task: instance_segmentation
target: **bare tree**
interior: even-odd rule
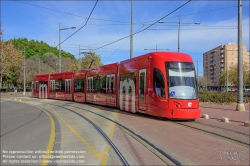
[[[0,42],[1,53],[0,70],[0,75],[1,73],[0,80],[0,87],[2,87],[3,78],[4,76],[8,77],[8,76],[11,72],[12,69],[22,65],[23,61],[23,56],[22,51],[18,50],[15,49],[13,44],[11,42],[5,43],[1,41]]]

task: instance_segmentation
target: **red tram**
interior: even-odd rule
[[[182,53],[166,52],[154,52],[117,63],[110,64],[85,70],[81,70],[74,72],[68,72],[45,75],[35,75],[34,82],[42,85],[46,84],[48,88],[47,89],[48,98],[53,98],[65,100],[73,100],[77,102],[98,104],[99,105],[105,105],[119,108],[122,110],[135,113],[142,113],[165,118],[176,119],[195,119],[201,117],[201,111],[199,104],[196,76],[193,61],[190,55]],[[37,84],[34,84],[33,97],[45,98],[37,94]]]

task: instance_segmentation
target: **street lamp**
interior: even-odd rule
[[[202,23],[198,22],[192,23],[184,22],[180,22],[180,15],[179,17],[179,21],[177,22],[166,22],[167,23],[171,23],[178,24],[178,52],[180,52],[180,24],[194,24],[199,25]],[[164,21],[160,21],[157,23],[165,23]]]
[[[23,95],[26,95],[26,65],[25,52],[25,47],[23,51],[22,51],[24,54],[24,86],[23,89],[24,87],[23,91]]]
[[[59,72],[61,72],[61,45],[60,32],[62,30],[74,29],[77,27],[66,28],[62,28],[61,30],[60,26],[60,22],[59,25]]]

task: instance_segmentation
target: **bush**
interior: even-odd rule
[[[226,93],[210,92],[199,92],[199,94],[198,95],[201,102],[206,102],[223,103],[236,103],[237,101],[237,93],[231,93],[233,92]],[[244,93],[244,103],[250,103],[250,93],[246,93],[245,95]]]

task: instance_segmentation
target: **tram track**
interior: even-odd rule
[[[126,134],[131,137],[139,143],[146,148],[153,154],[167,165],[182,165],[179,161],[173,158],[163,150],[156,146],[155,145],[144,138],[127,127],[121,124],[116,121],[98,113],[90,110],[84,109],[80,107],[72,105],[69,106],[84,111],[85,111],[91,114],[96,115],[105,119],[115,124],[116,128],[117,127]],[[94,126],[99,133],[103,135],[103,136],[119,157],[122,164],[125,165],[129,165],[125,158],[124,157],[119,150],[108,136],[91,120],[85,115],[80,113],[79,112],[72,109],[67,108],[68,104],[67,106],[65,106],[44,102],[42,103],[53,105],[65,109],[66,109],[76,114],[84,119]]]
[[[102,129],[91,120],[85,116],[81,114],[80,113],[70,109],[66,108],[63,109],[67,109],[72,112],[76,114],[84,119],[92,125],[99,133],[100,134],[104,137],[107,142],[113,149],[116,153],[120,160],[122,164],[122,165],[126,165],[128,166],[129,164],[125,158],[119,150],[112,141],[105,133]]]
[[[155,155],[167,165],[181,165],[180,162],[179,162],[166,153],[158,147],[151,143],[147,140],[130,129],[119,123],[115,121],[97,113],[89,110],[84,109],[84,110],[96,115],[97,115],[110,121],[114,123],[116,126],[117,127],[122,130],[122,131],[130,136],[138,142],[145,147],[151,152]],[[76,108],[81,109],[83,108],[76,107]],[[74,107],[76,106],[71,106]]]
[[[119,159],[121,164],[123,165],[127,165],[128,166],[129,164],[125,158],[119,150],[114,144],[111,140],[98,125],[97,125],[89,118],[75,111],[68,108],[67,109],[67,104],[66,106],[62,106],[58,105],[45,102],[44,102],[47,106],[48,104],[50,105],[62,108],[71,112],[79,116],[90,124],[95,128],[95,132],[96,130],[104,139],[110,146],[114,151]]]
[[[249,139],[249,134],[244,133],[235,131],[228,129],[212,125],[202,123],[198,122],[189,122],[189,124],[188,124],[185,122],[179,122],[173,121],[173,123],[181,126],[195,130],[202,132],[203,132],[210,135],[215,136],[224,140],[235,143],[239,145],[244,147],[248,147],[250,146],[249,142],[245,142],[238,139],[232,138],[228,136],[220,134],[219,132],[222,131],[225,131],[230,132],[236,134],[238,134],[238,136],[245,137]],[[221,130],[217,132],[207,130],[197,127],[191,125],[196,124],[204,126],[209,127],[212,129],[214,129]]]
[[[204,126],[208,126],[213,128],[220,129],[226,131],[227,131],[238,134],[245,136],[250,137],[250,134],[245,133],[236,131],[234,130],[229,129],[217,126],[203,123],[195,121],[191,123],[196,123]]]

